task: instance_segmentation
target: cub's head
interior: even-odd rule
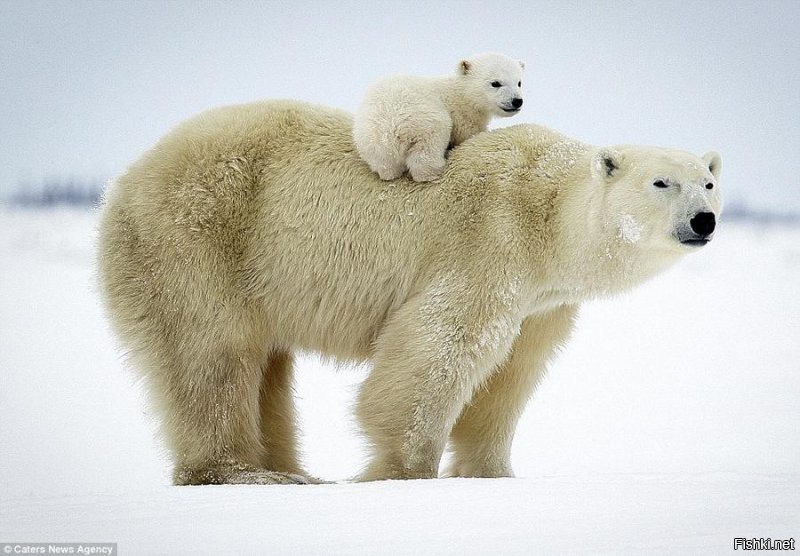
[[[474,56],[459,62],[456,71],[463,84],[477,102],[483,103],[487,112],[497,116],[506,117],[511,116],[519,112],[523,103],[521,90],[522,86],[522,75],[525,66],[523,62],[515,60],[500,54],[488,53]]]
[[[598,150],[592,160],[593,187],[602,188],[605,223],[610,234],[614,233],[621,242],[640,243],[640,247],[650,250],[681,252],[696,250],[712,240],[722,206],[722,199],[719,184],[722,162],[719,153],[710,152],[700,157],[682,151],[653,147],[622,146]]]

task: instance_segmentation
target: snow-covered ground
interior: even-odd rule
[[[228,554],[479,554],[680,552],[717,553],[733,551],[733,537],[784,539],[800,537],[800,228],[722,223],[714,242],[667,273],[626,296],[585,306],[572,342],[555,363],[524,416],[515,441],[513,457],[517,480],[446,480],[305,486],[170,487],[169,465],[133,374],[122,366],[96,296],[92,264],[95,215],[81,211],[14,211],[0,209],[0,542],[118,542],[121,554],[209,553]],[[309,355],[301,360],[297,388],[305,433],[304,445],[309,471],[329,480],[343,480],[359,471],[365,454],[348,408],[366,369],[334,368]]]

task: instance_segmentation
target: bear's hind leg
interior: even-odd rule
[[[166,411],[164,426],[176,460],[173,480],[176,485],[227,484],[292,484],[308,482],[306,478],[284,470],[276,470],[264,467],[264,448],[261,434],[260,393],[263,366],[257,357],[236,351],[224,351],[211,357],[197,354],[188,361],[161,369],[160,378],[164,383],[160,391]]]
[[[260,421],[261,439],[264,450],[262,458],[262,465],[265,469],[301,477],[307,482],[323,482],[309,476],[302,467],[299,460],[298,437],[293,389],[294,357],[290,351],[274,350],[269,356],[263,372],[263,377],[260,389]]]
[[[376,133],[357,141],[357,147],[359,154],[373,172],[377,173],[382,180],[388,181],[401,177],[407,169],[406,164],[406,150],[404,146],[397,143],[395,139],[389,136],[387,131],[387,136],[381,136]]]

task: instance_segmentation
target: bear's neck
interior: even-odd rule
[[[442,86],[441,95],[450,115],[453,125],[450,140],[451,146],[456,146],[477,133],[486,129],[491,118],[491,114],[486,111],[485,105],[475,101],[469,91],[464,89],[456,77],[448,77]]]
[[[678,258],[677,254],[667,253],[654,253],[644,247],[641,236],[642,231],[636,222],[627,220],[625,215],[609,214],[604,201],[603,191],[587,176],[581,179],[576,176],[575,186],[561,192],[563,197],[559,212],[554,217],[553,241],[550,246],[552,258],[557,262],[552,268],[557,269],[552,277],[554,286],[575,293],[576,301],[610,296],[630,289],[644,282],[673,264]]]

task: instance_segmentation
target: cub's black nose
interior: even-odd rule
[[[711,212],[699,212],[690,221],[691,229],[700,236],[710,236],[714,231],[716,223],[715,218],[715,214]]]
[[[521,98],[514,98],[512,101],[512,106],[515,108],[519,108],[521,107],[523,103],[523,99]]]

